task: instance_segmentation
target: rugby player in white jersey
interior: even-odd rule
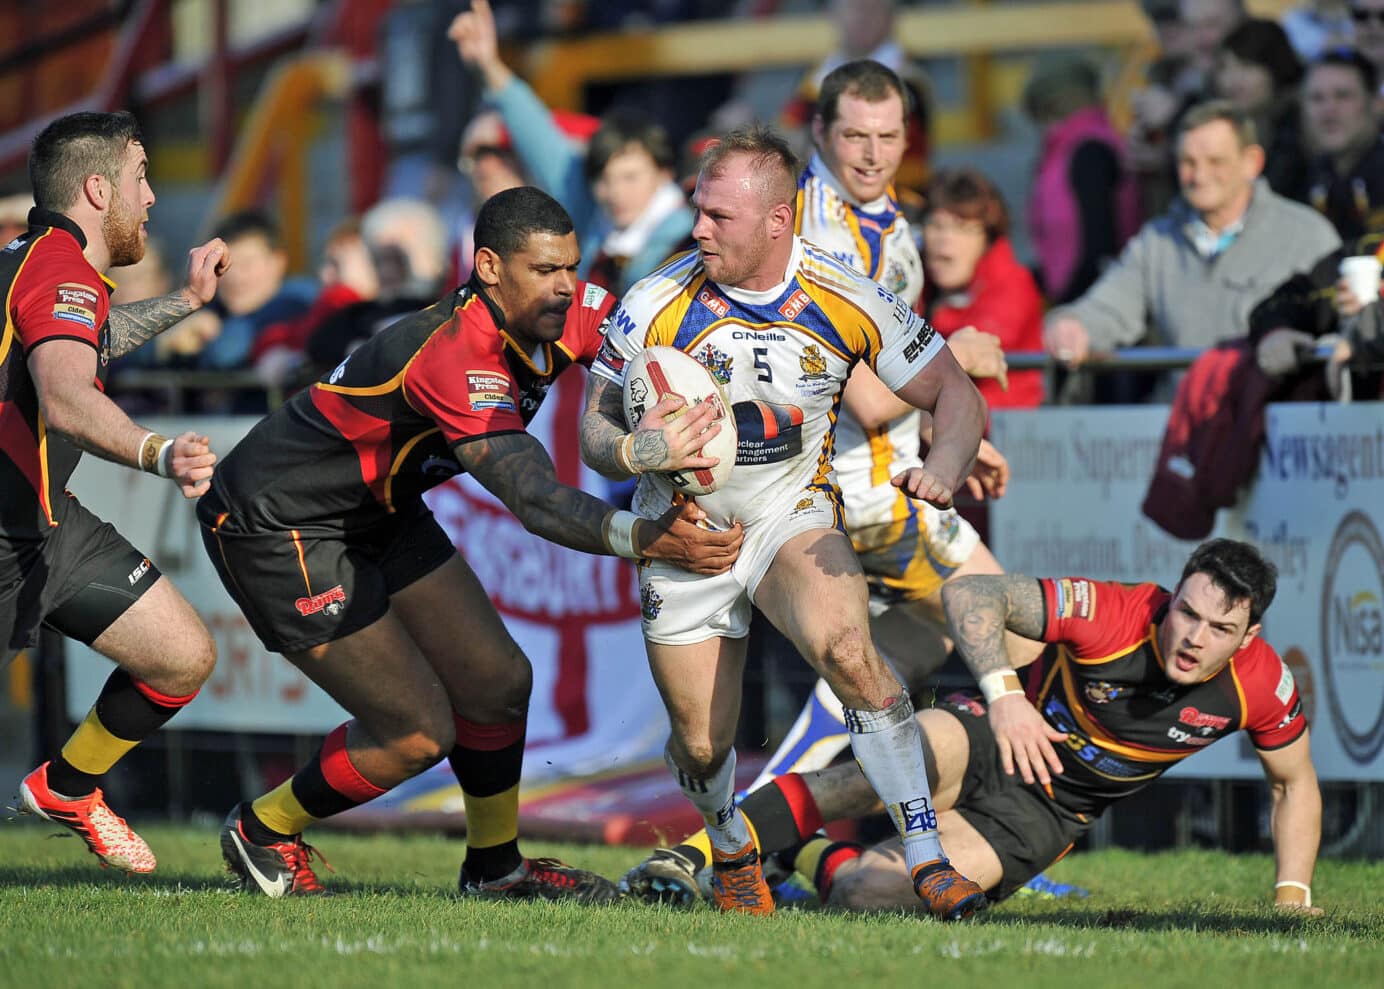
[[[693,355],[719,377],[737,420],[737,464],[722,489],[698,499],[711,525],[743,524],[745,539],[738,563],[721,578],[695,579],[654,562],[639,568],[644,632],[651,668],[671,720],[667,764],[707,823],[712,847],[713,898],[722,909],[767,913],[774,907],[749,828],[734,802],[734,750],[751,601],[784,633],[842,701],[853,752],[899,830],[915,890],[934,916],[959,920],[985,905],[981,888],[952,869],[938,839],[921,742],[907,692],[875,650],[869,634],[867,583],[844,529],[841,501],[831,470],[832,442],[843,384],[858,361],[870,365],[883,383],[932,416],[936,435],[927,459],[892,478],[902,491],[945,510],[970,471],[984,426],[985,403],[941,339],[904,301],[795,235],[797,159],[782,138],[763,128],[728,133],[704,158],[694,197],[697,250],[676,257],[633,287],[612,316],[605,345],[593,368],[582,427],[582,455],[588,465],[610,477],[641,475],[633,506],[641,516],[682,497],[666,477],[653,471],[667,459],[664,437],[647,419],[633,436],[625,424],[621,389],[625,363],[649,345],[673,345]]]
[[[847,529],[861,560],[871,592],[872,628],[876,641],[910,686],[918,686],[943,662],[948,647],[937,630],[946,627],[940,604],[941,584],[955,574],[1003,572],[972,526],[954,511],[907,499],[889,480],[902,470],[920,464],[920,431],[930,429],[917,409],[898,399],[863,362],[852,371],[837,429],[833,466],[844,498]],[[815,153],[799,179],[797,228],[799,236],[878,282],[912,307],[923,291],[923,265],[907,220],[900,208],[893,183],[906,147],[907,90],[893,70],[866,58],[841,65],[824,78],[813,123]],[[788,749],[771,760],[765,774],[821,768],[844,746],[846,740],[828,726],[835,743],[798,731],[789,735]],[[962,368],[975,377],[997,376],[1004,372],[1003,355],[993,335],[963,330],[948,343]],[[994,448],[982,441],[975,487],[994,496],[1002,492],[1008,465]],[[824,688],[814,695],[837,715],[840,707]],[[1014,643],[1017,650],[1042,648]]]
[[[931,429],[918,410],[896,397],[862,361],[851,374],[837,425],[833,466],[843,499],[846,528],[861,561],[869,591],[873,642],[914,694],[945,661],[951,646],[941,605],[941,585],[959,575],[1004,573],[971,524],[956,512],[911,499],[890,481],[900,471],[920,464],[920,426],[926,439]],[[845,63],[824,77],[813,122],[814,154],[798,180],[796,228],[801,237],[878,282],[912,307],[922,292],[925,271],[893,183],[905,151],[909,92],[894,72],[878,62],[864,59]],[[824,680],[819,680],[797,720],[749,789],[754,791],[778,775],[824,769],[849,744],[842,705]],[[652,901],[688,902],[699,896],[695,876],[710,860],[704,832],[671,849],[659,849],[624,877],[628,893]],[[976,378],[1003,374],[1004,356],[992,334],[962,330],[949,343],[959,364]],[[976,495],[1001,496],[1008,475],[1007,461],[983,440],[970,486]],[[1007,646],[1019,663],[1033,662],[1044,646],[1010,635]],[[1085,892],[1038,875],[1030,887],[1049,896]]]

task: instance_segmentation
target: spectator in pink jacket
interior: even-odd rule
[[[1080,297],[1138,228],[1139,191],[1121,139],[1111,124],[1102,103],[1098,70],[1086,59],[1065,58],[1041,67],[1030,79],[1023,96],[1026,112],[1042,130],[1042,148],[1028,207],[1028,220],[1044,294],[1058,304]]]

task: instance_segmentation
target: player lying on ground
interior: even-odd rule
[[[425,506],[422,493],[465,470],[539,536],[584,552],[663,560],[712,575],[729,569],[739,552],[740,529],[712,533],[695,525],[700,513],[690,504],[642,521],[558,480],[546,450],[525,430],[557,375],[574,364],[589,365],[601,345],[614,299],[575,278],[579,255],[570,217],[551,197],[529,186],[492,196],[477,215],[475,273],[466,285],[376,334],[319,381],[256,425],[223,462],[198,509],[205,545],[226,586],[267,648],[282,653],[353,715],[291,780],[230,812],[221,835],[222,854],[244,888],[273,895],[321,893],[301,831],[317,821],[368,801],[447,757],[461,787],[466,805],[468,848],[458,881],[462,894],[601,900],[614,898],[614,884],[592,873],[522,856],[517,843],[518,798],[532,670],[474,573]],[[640,435],[657,434],[664,469],[709,464],[690,451],[710,416],[702,406],[662,425],[677,403],[660,403],[644,421]]]
[[[1180,761],[1219,739],[1245,729],[1258,751],[1273,796],[1272,827],[1276,858],[1275,902],[1280,908],[1313,912],[1310,889],[1320,835],[1321,805],[1307,727],[1292,674],[1258,632],[1276,586],[1275,568],[1247,543],[1220,539],[1194,550],[1173,593],[1152,584],[1126,585],[1075,578],[1039,580],[1019,575],[965,577],[946,586],[942,596],[954,638],[985,696],[959,694],[916,716],[927,744],[938,823],[950,857],[995,900],[1002,900],[1068,851],[1107,806],[1140,790]],[[854,909],[916,907],[897,840],[868,849],[815,836],[823,822],[858,816],[879,807],[858,767],[842,763],[820,772],[779,777],[746,798],[740,809],[753,824],[763,854],[784,853],[798,872],[814,883],[823,902]],[[626,875],[629,888],[675,900],[696,888],[695,874],[707,861],[704,833],[671,850],[660,850]],[[1057,645],[1020,674],[1012,668],[1004,646],[1005,631]]]

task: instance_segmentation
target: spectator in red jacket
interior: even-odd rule
[[[929,184],[922,225],[925,286],[919,309],[958,353],[957,358],[966,368],[965,351],[980,333],[994,335],[1005,352],[1042,350],[1042,299],[1032,274],[1016,260],[1008,237],[1009,213],[999,191],[987,177],[972,168],[940,170]],[[1030,370],[976,381],[990,408],[1035,407],[1044,400],[1042,371]]]

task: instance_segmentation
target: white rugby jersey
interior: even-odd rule
[[[921,295],[924,283],[923,265],[908,222],[901,212],[891,186],[881,198],[868,204],[855,204],[817,153],[799,178],[797,224],[800,235],[857,271],[869,276],[913,306]],[[835,445],[834,467],[844,500],[847,531],[863,534],[867,527],[884,525],[914,511],[909,499],[889,483],[892,477],[906,468],[920,465],[919,446],[920,413],[911,412],[874,430],[865,431],[844,407],[841,412]]]
[[[796,238],[784,282],[760,292],[720,286],[707,278],[697,250],[676,257],[632,287],[611,315],[605,343],[591,370],[623,387],[625,363],[647,346],[671,345],[692,355],[720,381],[734,413],[739,436],[736,465],[722,489],[696,498],[715,525],[725,526],[737,521],[750,525],[791,507],[805,488],[819,486],[836,493],[831,461],[842,386],[856,360],[864,360],[891,389],[906,385],[945,345],[941,337],[902,300],[814,246]],[[670,505],[677,490],[665,474],[643,474],[635,494],[634,510],[647,517],[656,517]]]

